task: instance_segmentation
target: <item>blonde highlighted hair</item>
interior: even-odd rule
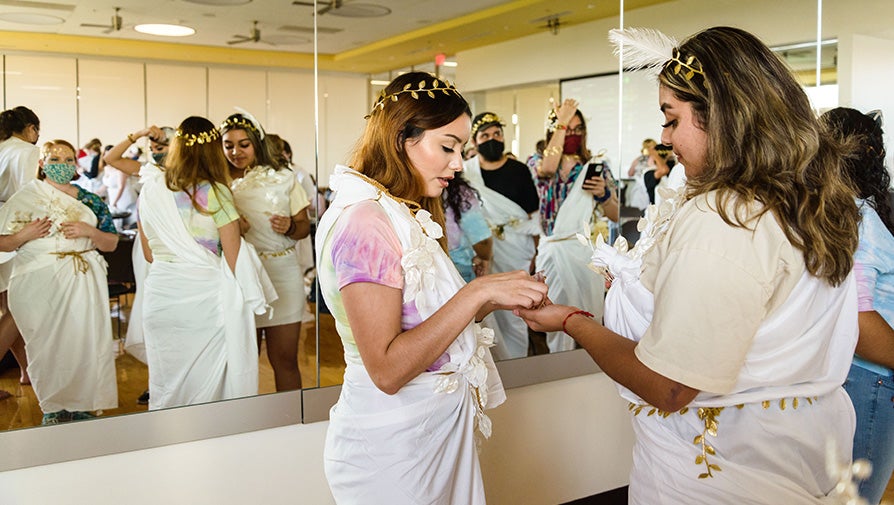
[[[852,191],[842,175],[842,164],[850,148],[833,136],[818,120],[804,92],[787,67],[768,47],[751,34],[736,28],[715,27],[693,35],[679,46],[682,59],[692,56],[701,64],[704,74],[673,73],[673,64],[667,64],[659,75],[660,84],[670,90],[676,98],[690,104],[701,127],[708,135],[705,169],[688,180],[688,196],[717,191],[716,207],[721,217],[730,225],[747,227],[749,222],[769,211],[779,221],[789,241],[802,252],[808,271],[834,285],[840,284],[851,271],[858,242],[859,214]],[[744,212],[755,201],[764,205],[756,216]],[[726,211],[729,201],[735,201],[734,216]]]
[[[203,182],[211,182],[211,191],[217,191],[215,182],[229,188],[230,180],[227,161],[219,142],[195,142],[188,146],[183,137],[197,136],[215,129],[214,123],[205,118],[191,115],[181,123],[171,143],[169,151],[165,158],[163,167],[166,185],[172,191],[183,191],[190,197],[193,207],[199,212],[206,214],[209,212],[196,202],[196,188]]]

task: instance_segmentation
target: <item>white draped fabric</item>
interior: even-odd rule
[[[595,203],[593,196],[582,189],[584,178],[581,172],[558,211],[551,236],[542,236],[539,243],[536,264],[537,271],[545,274],[549,290],[548,296],[556,304],[576,306],[593,314],[597,321],[601,319],[603,311],[604,280],[586,266],[592,251],[577,240],[576,234],[585,232],[589,235]],[[563,332],[547,332],[547,343],[551,352],[565,351],[574,349],[574,341]]]
[[[785,302],[761,323],[731,393],[722,395],[701,391],[685,410],[671,413],[658,412],[630,390],[618,385],[621,396],[630,401],[636,438],[629,496],[631,504],[723,503],[752,504],[811,504],[830,503],[826,495],[832,490],[838,478],[827,473],[827,444],[834,441],[839,462],[850,458],[856,416],[842,385],[850,365],[850,351],[856,344],[856,290],[853,275],[836,288],[805,272]],[[666,195],[660,218],[655,218],[658,207],[649,207],[642,237],[633,250],[616,249],[597,241],[593,264],[606,267],[615,278],[605,300],[605,327],[638,342],[651,323],[655,299],[640,281],[643,254],[662,237],[680,200]]]
[[[0,225],[4,234],[12,234],[34,219],[48,216],[53,222],[50,235],[30,241],[19,248],[12,261],[9,289],[9,308],[25,341],[28,358],[28,372],[42,411],[46,413],[61,411],[92,411],[117,407],[117,391],[105,261],[89,238],[66,239],[58,228],[61,222],[81,221],[95,227],[98,221],[90,209],[76,199],[43,181],[33,180],[20,189],[0,210]]]
[[[149,263],[145,259],[139,234],[134,239],[131,255],[135,282],[136,286],[131,310],[129,315],[124,347],[126,352],[145,364],[148,364],[145,342],[143,332],[142,314],[143,296],[142,287],[148,274]]]
[[[375,387],[362,363],[349,363],[338,403],[332,408],[324,458],[326,475],[337,504],[379,503],[400,504],[483,504],[485,500],[477,455],[474,432],[475,426],[485,437],[490,435],[490,420],[482,410],[497,406],[505,400],[505,394],[488,348],[492,343],[492,333],[471,322],[447,349],[450,361],[438,371],[422,373],[393,395],[387,395]],[[402,263],[405,272],[404,303],[414,302],[423,320],[428,319],[465,284],[448,257],[435,240],[442,231],[426,211],[419,211],[414,218],[407,207],[387,197],[347,167],[338,167],[329,181],[336,195],[332,205],[322,217],[317,234],[318,264],[331,230],[345,208],[360,201],[377,200],[388,215],[404,251]],[[325,276],[320,282],[331,282]]]
[[[481,211],[491,230],[495,230],[493,241],[493,258],[490,271],[496,273],[520,270],[529,271],[532,260],[537,253],[533,238],[541,233],[538,214],[532,217],[513,201],[496,191],[486,186],[481,173],[479,157],[473,157],[465,162],[464,174],[470,184],[480,195],[482,202]],[[498,359],[508,359],[527,356],[528,347],[528,327],[522,319],[507,311],[498,311],[493,314],[499,330],[495,335],[494,356]]]
[[[144,184],[140,200],[140,216],[144,232],[162,242],[178,258],[175,262],[154,261],[144,282],[143,325],[149,368],[150,410],[246,396],[257,394],[258,380],[258,353],[253,316],[266,312],[268,302],[277,296],[253,248],[242,239],[234,275],[224,257],[219,257],[197,243],[189,233],[178,212],[173,193],[165,185],[162,172],[143,169]]]
[[[270,304],[271,310],[256,317],[256,327],[261,328],[299,322],[303,319],[306,302],[303,277],[296,248],[296,241],[273,230],[269,221],[271,215],[291,216],[290,195],[297,181],[293,173],[287,169],[277,170],[267,167],[257,167],[245,172],[244,177],[234,181],[232,187],[235,204],[240,214],[249,222],[250,226],[244,238],[257,249],[261,261],[275,288],[278,298]]]

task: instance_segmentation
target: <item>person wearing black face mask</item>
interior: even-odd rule
[[[583,232],[582,221],[587,223],[589,234],[601,227],[605,228],[604,218],[617,222],[619,217],[619,203],[607,162],[598,156],[593,160],[601,164],[601,174],[585,179],[591,154],[587,147],[587,132],[586,123],[575,99],[565,99],[558,109],[550,112],[546,136],[547,144],[541,156],[536,154],[529,159],[529,167],[536,177],[536,185],[540,198],[540,217],[543,234],[539,244],[536,267],[538,272],[543,272],[549,285],[549,297],[553,302],[563,304],[560,300],[575,300],[572,304],[595,315],[597,320],[601,319],[603,310],[604,283],[588,270],[587,263],[592,251],[576,240],[576,235]],[[574,349],[574,341],[561,331],[547,333],[547,344],[552,352]]]
[[[485,112],[477,115],[472,121],[471,140],[479,155],[464,162],[465,177],[478,192],[483,203],[482,213],[493,231],[493,255],[491,271],[495,273],[519,270],[532,271],[540,232],[538,216],[539,198],[529,171],[523,163],[509,157],[505,152],[502,121],[495,113]],[[493,314],[496,320],[494,356],[500,360],[526,356],[528,351],[528,333],[526,323],[508,311],[498,311]]]

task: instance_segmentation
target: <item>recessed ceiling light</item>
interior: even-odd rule
[[[231,6],[249,4],[252,0],[184,0],[191,3],[206,5],[223,6]]]
[[[195,34],[195,30],[188,26],[168,24],[142,24],[134,26],[134,29],[138,32],[151,35],[174,37],[181,37]]]
[[[18,12],[14,13],[4,13],[0,14],[0,21],[3,21],[20,24],[35,25],[51,25],[64,23],[64,19],[60,17],[44,14]]]

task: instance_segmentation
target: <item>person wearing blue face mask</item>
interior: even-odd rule
[[[12,261],[9,289],[9,308],[24,339],[28,358],[28,371],[43,414],[43,424],[52,424],[94,417],[93,411],[118,407],[114,354],[109,344],[112,339],[105,261],[97,251],[114,251],[119,240],[110,213],[100,197],[70,183],[77,170],[74,146],[63,140],[55,140],[48,144],[37,180],[31,181],[14,194],[0,209],[0,251],[6,253],[15,251],[15,255],[1,254],[0,261]]]

